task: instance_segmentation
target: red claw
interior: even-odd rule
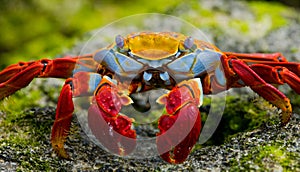
[[[196,143],[199,137],[201,128],[201,118],[200,113],[198,107],[200,104],[200,98],[201,90],[197,82],[192,81],[185,81],[175,88],[168,94],[159,99],[159,102],[166,104],[166,113],[161,116],[158,122],[158,127],[160,131],[157,135],[157,148],[160,155],[164,160],[170,163],[176,164],[184,162],[188,156],[193,147]]]
[[[158,134],[157,143],[158,151],[161,156],[165,161],[176,164],[184,162],[188,156],[191,150],[196,143],[199,137],[201,128],[201,122],[200,113],[197,107],[193,104],[188,104],[178,111],[173,115],[164,114],[159,120],[159,125],[160,133]]]
[[[107,85],[103,85],[105,86],[102,86],[98,92],[98,93],[95,98],[96,98],[96,101],[100,108],[106,112],[109,116],[113,117],[117,116],[122,106],[121,101],[116,92],[112,90],[111,86]]]
[[[123,156],[130,154],[135,148],[136,144],[136,135],[135,131],[131,129],[132,120],[125,116],[118,115],[116,118],[109,118],[105,112],[101,110],[98,106],[94,104],[89,108],[88,113],[88,123],[91,130],[93,134],[99,141],[104,147],[113,153]]]
[[[98,91],[95,97],[94,104],[91,105],[88,112],[88,123],[91,130],[94,135],[99,141],[103,146],[113,153],[117,154],[122,156],[130,154],[135,148],[136,144],[136,132],[131,128],[133,120],[128,117],[119,114],[120,109],[123,104],[122,99],[112,87],[111,85],[105,83],[106,81],[101,82],[103,85]]]

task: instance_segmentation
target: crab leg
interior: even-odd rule
[[[68,159],[69,156],[64,148],[64,144],[70,130],[71,121],[74,110],[74,106],[72,98],[80,96],[92,96],[95,89],[101,80],[101,76],[99,74],[90,72],[78,72],[73,75],[73,78],[68,78],[65,82],[60,94],[57,105],[56,112],[55,120],[52,128],[51,139],[51,143],[54,150],[60,157]]]
[[[180,83],[167,94],[160,97],[157,101],[158,103],[165,104],[166,110],[160,118],[158,122],[158,127],[160,131],[157,135],[157,148],[160,155],[167,162],[176,164],[181,163],[187,158],[191,150],[196,143],[199,137],[201,128],[201,120],[200,113],[198,109],[202,102],[202,90],[200,80],[194,79],[188,81],[184,81]]]
[[[64,148],[64,144],[70,130],[70,128],[74,106],[72,99],[73,97],[84,96],[92,96],[99,85],[98,92],[97,90],[93,100],[94,104],[92,104],[88,111],[88,117],[89,125],[93,133],[105,147],[112,151],[121,155],[124,155],[132,151],[135,147],[135,131],[130,128],[131,126],[132,120],[125,116],[119,115],[118,112],[120,111],[121,105],[130,103],[130,99],[125,96],[118,96],[116,92],[112,88],[112,83],[106,78],[103,79],[100,74],[89,72],[82,72],[82,71],[74,74],[73,78],[67,79],[62,89],[58,102],[55,119],[52,130],[51,139],[52,146],[59,157],[66,158],[70,158]]]
[[[224,67],[228,69],[227,72],[227,78],[232,79],[236,78],[236,76],[241,79],[245,86],[248,86],[254,91],[271,103],[282,110],[282,117],[281,121],[284,126],[289,120],[292,112],[292,108],[290,102],[290,100],[282,93],[276,88],[272,85],[263,80],[259,75],[246,64],[242,60],[238,59],[227,58],[226,56],[223,56],[222,59]]]
[[[65,83],[62,89],[58,102],[54,124],[52,130],[51,140],[52,146],[55,151],[59,156],[64,158],[68,158],[68,154],[66,152],[64,148],[64,143],[70,129],[72,114],[74,110],[74,106],[72,100],[72,86],[73,78],[70,78],[77,68],[88,70],[96,70],[96,63],[90,55],[77,57],[72,58],[68,56],[60,58],[54,60],[44,59],[28,63],[22,62],[10,66],[6,68],[0,72],[0,100],[8,96],[20,89],[27,86],[35,77],[41,77],[68,78]],[[79,87],[75,92],[77,95],[84,94],[82,87]]]
[[[263,64],[254,64],[249,67],[253,70],[264,80],[269,83],[278,84],[282,85],[282,84],[286,83],[298,94],[300,94],[300,89],[299,84],[300,86],[300,80],[299,76],[298,76],[287,68],[286,67],[278,66],[280,65],[276,66],[275,67]]]
[[[3,70],[0,74],[0,100],[12,94],[16,91],[22,88],[27,86],[33,79],[34,78],[40,74],[44,67],[43,63],[40,61],[36,61],[38,62],[28,63],[21,63],[14,65],[12,65]]]
[[[250,53],[252,54],[243,53],[225,52],[228,58],[229,57],[235,57],[242,60],[247,63],[249,62],[255,64],[250,65],[251,69],[255,71],[262,79],[269,83],[282,85],[282,84],[286,83],[295,91],[299,94],[300,94],[300,67],[299,63],[292,62],[288,62],[284,56],[280,53],[264,54],[266,53]]]
[[[6,68],[0,72],[0,100],[12,94],[18,90],[25,87],[36,77],[44,77],[65,78],[70,78],[77,63],[83,61],[92,61],[91,56],[85,56],[72,58],[68,56],[63,58],[53,59],[55,60],[44,59],[32,62],[24,63],[26,62],[21,62],[17,64],[12,65]],[[95,68],[93,65],[91,68]]]
[[[280,53],[273,53],[269,54],[265,53],[242,53],[228,52],[224,52],[228,58],[229,57],[232,56],[242,60],[246,62],[260,62],[264,61],[264,62],[268,61],[275,62],[287,62],[286,58]]]
[[[298,62],[260,62],[262,63],[258,63],[261,64],[266,65],[274,67],[278,66],[287,68],[289,70],[294,73],[298,76],[300,77],[300,63]]]
[[[54,150],[57,154],[60,157],[68,159],[70,157],[67,153],[64,148],[64,143],[67,136],[69,132],[71,123],[72,116],[74,109],[74,105],[72,99],[72,95],[71,80],[73,79],[70,79],[66,80],[65,84],[62,89],[59,97],[57,106],[56,110],[56,114],[55,121],[52,128],[51,141],[52,146]]]

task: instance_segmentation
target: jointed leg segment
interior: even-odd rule
[[[280,53],[268,54],[253,54],[235,53],[225,52],[226,56],[222,56],[223,65],[225,69],[225,73],[228,79],[228,88],[237,87],[248,86],[254,91],[271,103],[282,110],[282,117],[281,121],[284,126],[289,120],[292,112],[292,108],[289,99],[275,87],[271,84],[277,84],[281,85],[286,83],[299,94],[300,92],[300,88],[298,87],[300,83],[300,64],[292,62],[288,62]]]

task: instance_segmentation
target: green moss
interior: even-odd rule
[[[300,96],[293,91],[291,89],[287,94],[286,92],[286,96],[290,99],[291,104],[293,108],[293,112],[299,114],[300,114]]]
[[[269,103],[261,98],[256,98],[252,100],[246,96],[239,97],[235,96],[226,96],[226,106],[222,115],[221,121],[217,128],[212,137],[206,144],[210,145],[211,144],[221,144],[231,137],[237,133],[241,132],[250,131],[259,127],[265,123],[279,123],[279,115],[274,115],[274,117],[268,116],[268,111],[277,111]],[[203,108],[207,111],[201,111],[202,120],[204,126],[209,111],[209,107],[207,108],[204,106],[210,106],[210,100],[204,100]]]
[[[257,35],[261,36],[273,30],[286,25],[289,23],[289,18],[296,18],[297,14],[294,9],[275,2],[249,1],[251,2],[243,2],[249,6],[250,12],[247,14],[254,15],[246,19],[240,16],[230,15],[231,13],[230,9],[214,8],[212,10],[208,10],[200,5],[198,4],[191,8],[193,12],[190,11],[189,15],[183,14],[184,18],[199,27],[204,28],[220,30],[223,32],[231,32],[231,30],[235,30],[234,33],[238,32],[239,33],[249,37],[248,39],[254,37],[255,39]],[[258,28],[260,30],[259,35],[257,32]],[[194,12],[197,15],[190,15]]]
[[[246,34],[248,33],[250,28],[249,27],[249,22],[241,20],[236,19],[232,19],[234,20],[229,21],[229,26],[233,28],[237,29],[241,32],[245,34]]]
[[[40,114],[32,113],[32,111],[25,111],[16,114],[6,113],[4,120],[0,124],[2,134],[2,138],[0,142],[0,151],[5,149],[9,149],[13,152],[9,155],[11,161],[19,163],[18,169],[21,171],[26,170],[49,170],[50,163],[46,161],[40,157],[42,149],[47,149],[51,150],[51,146],[46,144],[50,134],[51,126],[53,122],[51,114],[47,114],[50,118],[45,117],[41,118]]]
[[[0,102],[1,106],[0,105],[0,110],[3,111],[7,112],[10,114],[14,114],[22,112],[23,110],[28,108],[29,107],[39,106],[39,101],[41,97],[41,92],[37,90],[33,90],[29,93],[27,88],[26,90],[26,88],[22,90],[17,92],[4,100]],[[18,117],[16,116],[11,115],[13,116],[8,116],[7,119],[9,121],[13,121],[13,120]]]
[[[259,32],[264,33],[268,33],[273,30],[286,25],[289,23],[288,18],[288,17],[295,16],[294,10],[281,4],[274,2],[253,1],[249,1],[251,2],[248,2],[249,6],[250,9],[253,14],[254,18],[252,21],[252,19],[246,20],[238,18],[233,18],[229,19],[228,23],[230,28],[234,28],[235,29],[241,33],[246,35],[251,34],[257,34],[257,29],[258,29],[262,30]]]
[[[182,11],[187,10],[187,9],[189,10],[179,14],[177,15],[181,16],[179,17],[189,22],[197,27],[201,29],[206,28],[216,28],[220,27],[220,25],[217,20],[216,17],[219,12],[220,11],[215,11],[207,9],[201,6],[198,1],[189,1],[184,3],[180,4],[186,8],[180,10]],[[175,13],[177,12],[175,11],[174,11]]]
[[[271,24],[272,24],[270,29],[275,29],[283,26],[287,24],[288,24],[287,18],[284,16],[293,15],[293,10],[289,7],[283,5],[279,3],[273,2],[254,1],[250,1],[252,2],[249,2],[249,6],[252,10],[253,12],[256,16],[258,22],[262,22],[263,20],[267,18],[271,20]]]
[[[242,170],[240,169],[241,165],[244,169],[251,170],[257,170],[258,168],[261,170],[272,170],[272,168],[276,169],[282,167],[284,171],[288,171],[292,170],[290,168],[289,170],[290,164],[297,164],[295,157],[297,156],[296,153],[290,152],[289,151],[285,149],[283,145],[275,144],[273,145],[266,145],[260,146],[258,145],[250,150],[249,149],[249,154],[243,155],[240,159],[236,160],[231,160],[230,165],[231,163],[232,171],[238,170]]]
[[[52,156],[51,155],[51,146],[49,140],[50,139],[51,127],[53,123],[54,113],[47,114],[47,110],[42,108],[39,112],[32,110],[24,110],[17,113],[16,110],[12,111],[6,111],[4,116],[0,116],[0,128],[2,140],[1,138],[0,143],[0,152],[9,149],[11,152],[9,156],[10,161],[18,163],[18,171],[31,170],[50,170],[50,166],[53,165],[53,162],[47,162],[47,157],[41,157],[41,152],[49,152],[48,157]],[[33,106],[29,106],[23,109],[26,109]],[[22,100],[27,102],[26,98]]]
[[[43,106],[43,99],[48,96],[47,105],[51,105],[55,104],[49,98],[57,99],[58,95],[53,93],[53,89],[59,92],[54,86],[51,87],[47,86],[43,87],[37,85],[43,85],[47,83],[35,80],[29,85],[29,86],[17,92],[4,100],[0,102],[0,111],[2,112],[0,116],[0,130],[1,134],[0,147],[0,152],[9,149],[11,152],[9,156],[9,161],[18,163],[18,171],[33,170],[50,171],[49,167],[54,164],[44,159],[48,157],[41,157],[41,151],[45,151],[49,152],[49,158],[51,155],[51,150],[50,139],[51,127],[53,124],[55,110],[50,108],[41,108],[38,112],[37,108]],[[36,107],[33,110],[32,107]]]

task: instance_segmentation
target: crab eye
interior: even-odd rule
[[[186,40],[184,41],[184,45],[185,49],[191,49],[193,47],[194,43],[194,39],[191,37],[190,37],[186,38]]]
[[[124,46],[124,39],[121,35],[117,35],[115,39],[115,42],[118,48],[122,49]]]

